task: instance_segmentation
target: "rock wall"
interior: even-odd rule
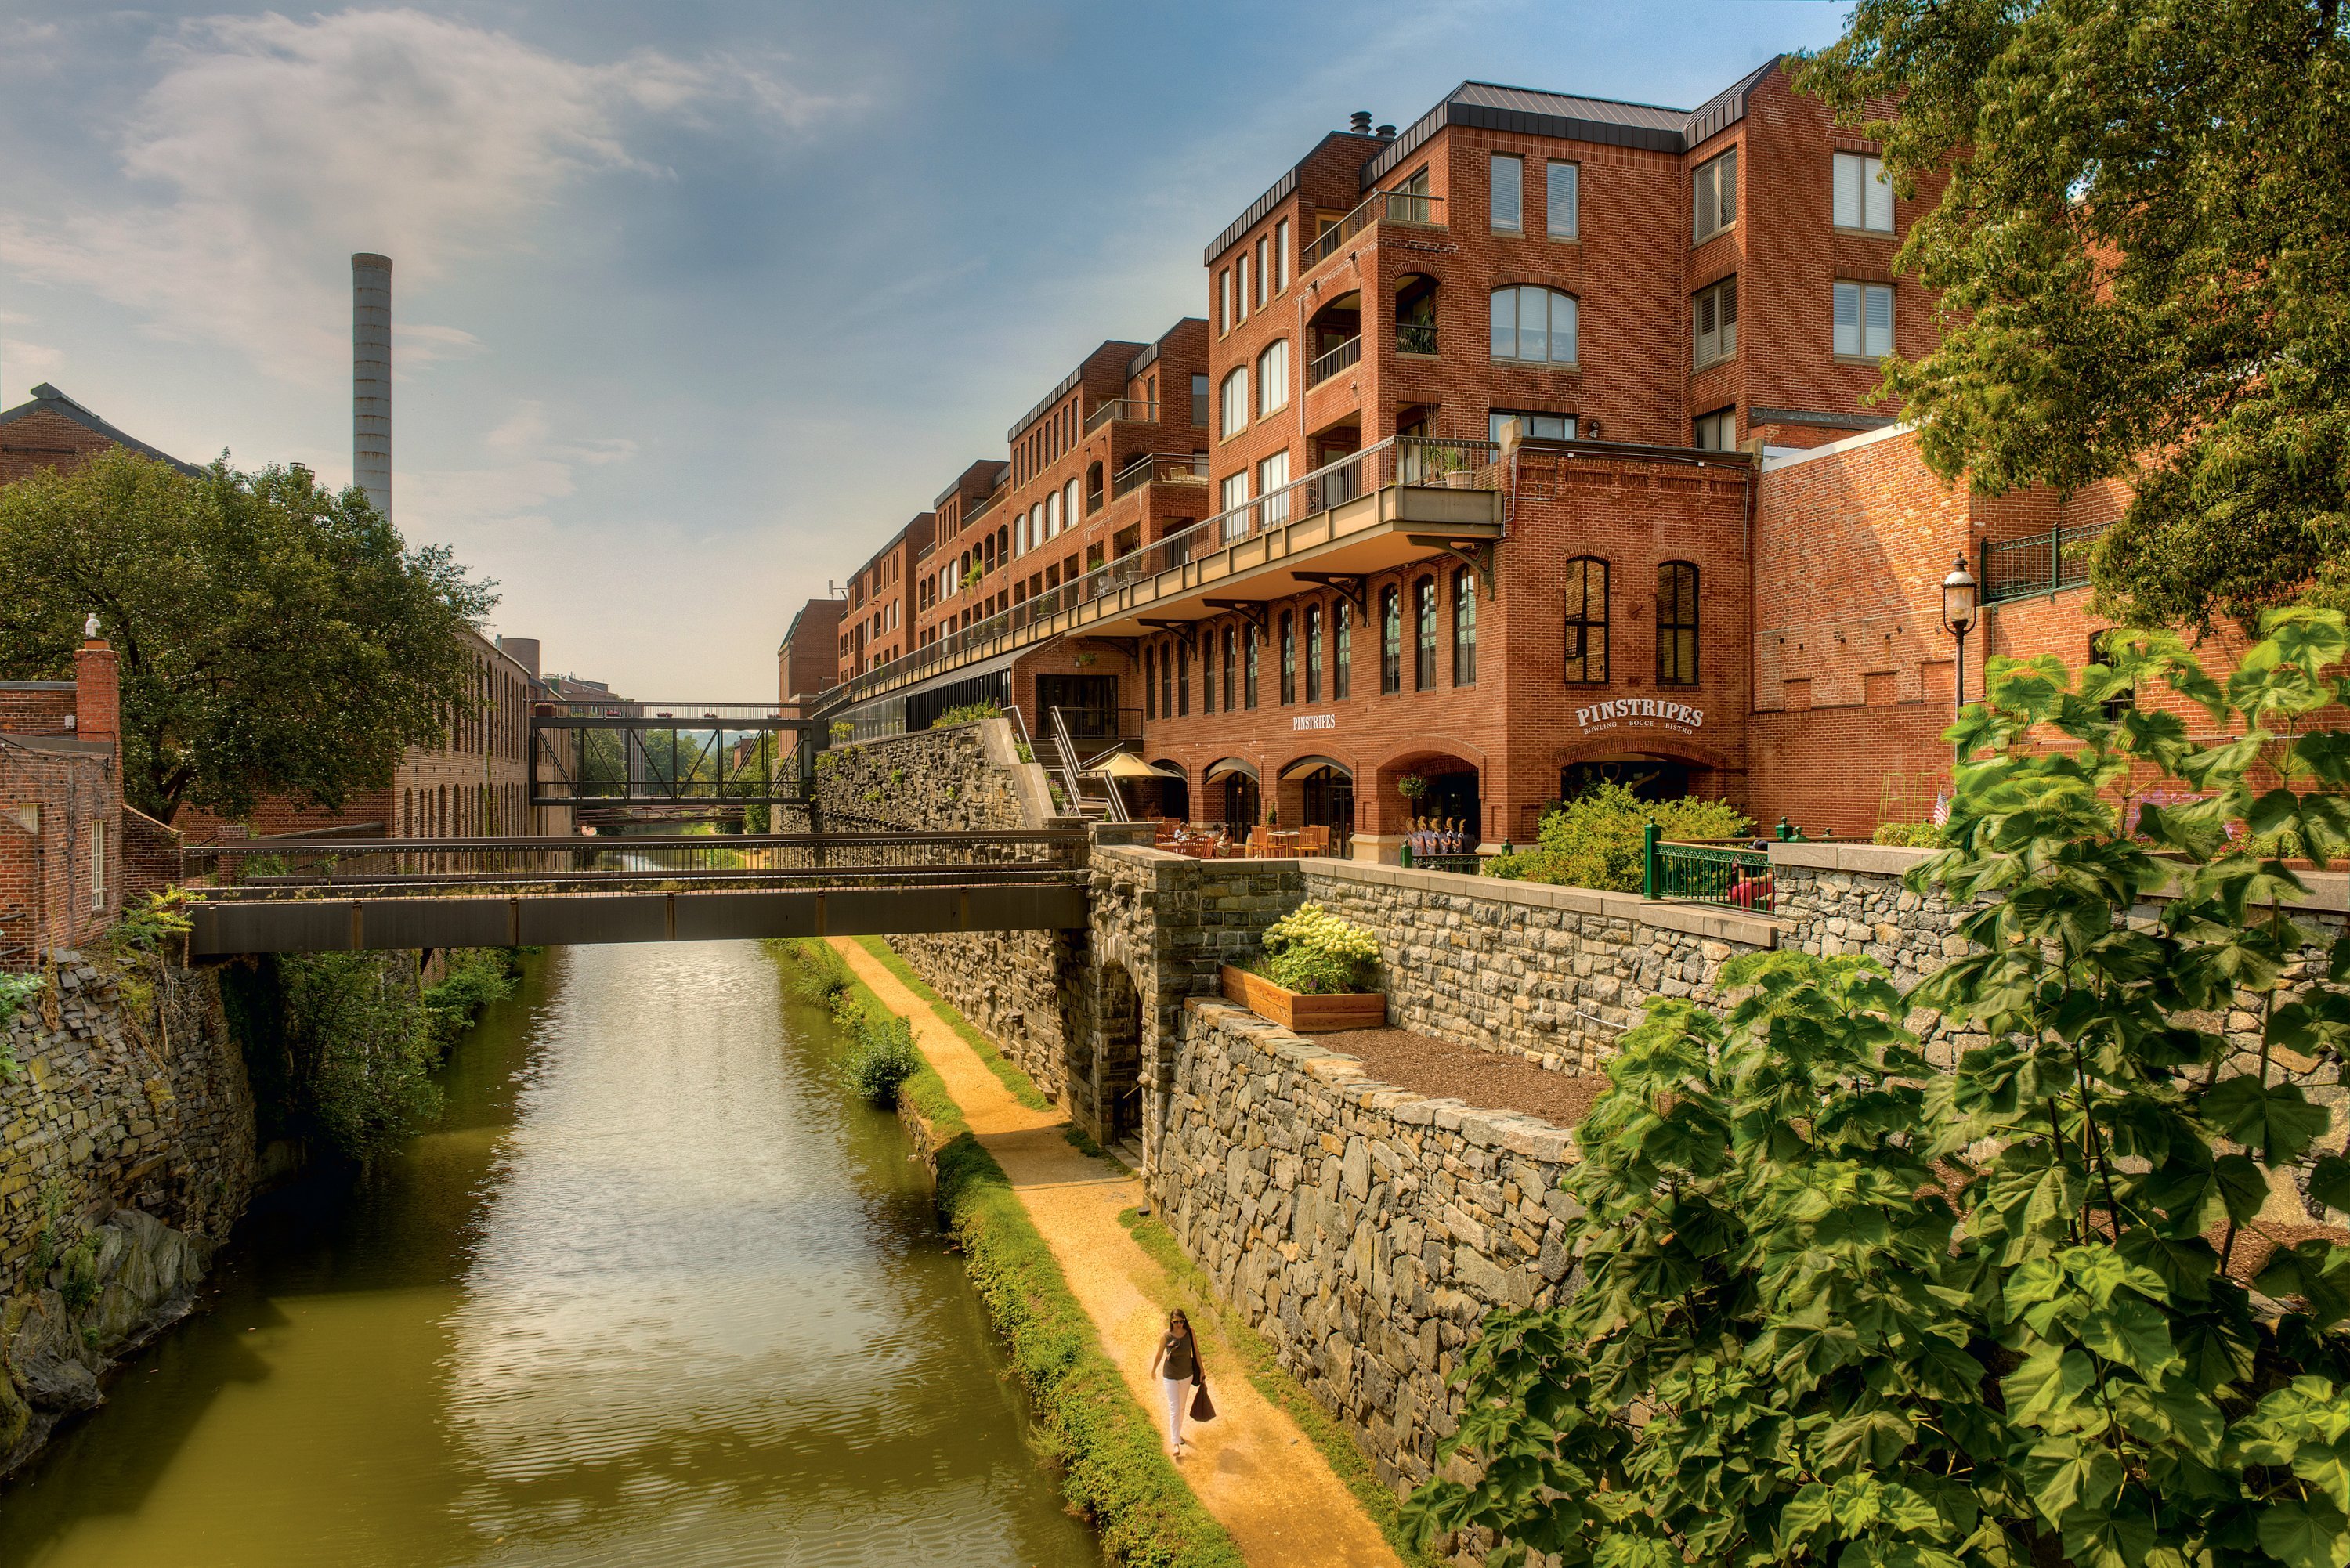
[[[1049,786],[1039,763],[1021,761],[1010,721],[999,718],[837,746],[817,754],[814,774],[816,815],[823,831],[908,831],[1011,830],[1045,826],[1055,814]]]
[[[1272,1344],[1282,1364],[1329,1410],[1347,1423],[1390,1488],[1414,1486],[1433,1471],[1436,1442],[1457,1427],[1462,1402],[1448,1380],[1483,1315],[1494,1307],[1552,1305],[1574,1280],[1563,1234],[1575,1207],[1559,1185],[1575,1155],[1571,1134],[1540,1119],[1419,1095],[1367,1078],[1360,1064],[1221,1002],[1195,999],[1185,1003],[1175,1044],[1165,1129],[1147,1175],[1155,1200],[1186,1251]]]
[[[182,1314],[205,1263],[244,1208],[255,1180],[255,1108],[240,1051],[229,1032],[214,977],[142,956],[123,968],[62,951],[44,990],[5,1030],[16,1070],[0,1080],[0,1473],[23,1459],[60,1417],[96,1403],[98,1380],[123,1350]]]
[[[1060,1100],[1071,1088],[1067,1027],[1064,1017],[1065,995],[1083,961],[1084,943],[1059,932],[1022,931],[982,934],[894,936],[889,945],[946,1001],[991,1038],[1049,1096]]]

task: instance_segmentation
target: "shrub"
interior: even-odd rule
[[[853,977],[844,960],[827,942],[816,939],[793,939],[785,945],[794,962],[793,990],[801,999],[834,1010],[851,991]]]
[[[5,1082],[16,1075],[19,1069],[7,1032],[16,1014],[39,995],[47,981],[41,973],[0,972],[0,1082]]]
[[[1657,823],[1664,838],[1697,840],[1737,838],[1752,831],[1752,822],[1728,801],[1690,798],[1666,802],[1644,802],[1623,784],[1608,780],[1562,804],[1543,817],[1535,847],[1487,858],[1484,873],[1501,877],[1620,891],[1638,891],[1643,887],[1645,866],[1644,830],[1648,822]]]
[[[913,1043],[910,1022],[894,1014],[878,1019],[861,1015],[861,1012],[851,1029],[851,1045],[842,1063],[843,1075],[855,1092],[876,1107],[888,1108],[895,1106],[900,1085],[924,1064]]]
[[[1303,993],[1349,993],[1368,990],[1380,955],[1375,933],[1309,901],[1267,929],[1263,940],[1264,957],[1260,971],[1284,989]]]
[[[435,1041],[443,1050],[474,1023],[483,1008],[513,993],[520,972],[518,957],[506,949],[452,949],[446,954],[444,979],[423,992],[423,1005]]]
[[[346,1157],[365,1165],[440,1108],[440,1093],[429,1075],[440,1054],[410,952],[292,954],[277,960],[287,1039],[295,1054],[291,1079],[317,1131]]]
[[[1929,848],[1943,848],[1948,842],[1943,826],[1930,822],[1880,824],[1873,832],[1871,843],[1880,846]]]
[[[954,707],[942,711],[933,722],[935,726],[947,726],[971,723],[1001,716],[1001,708],[992,701]]]

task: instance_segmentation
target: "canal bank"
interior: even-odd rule
[[[840,1092],[828,1020],[784,994],[772,963],[753,943],[556,950],[458,1044],[441,1075],[445,1110],[356,1191],[257,1210],[220,1259],[202,1312],[123,1370],[104,1409],[76,1426],[0,1496],[0,1564],[505,1563],[970,1563],[1076,1567],[1098,1554],[1033,1457],[1035,1433],[990,1331],[931,1216],[928,1184],[894,1121]]]

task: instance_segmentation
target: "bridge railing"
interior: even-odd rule
[[[187,880],[213,896],[299,896],[306,890],[347,890],[359,886],[400,886],[450,892],[543,884],[639,886],[650,883],[733,885],[929,881],[990,881],[1071,874],[1086,866],[1088,839],[1082,830],[1049,829],[1003,832],[778,835],[607,836],[574,837],[277,841],[193,846],[184,851]]]

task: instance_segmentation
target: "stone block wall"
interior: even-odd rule
[[[1571,1134],[1536,1118],[1419,1095],[1370,1079],[1358,1063],[1218,1001],[1187,1002],[1173,1046],[1165,1128],[1147,1175],[1156,1203],[1186,1251],[1272,1344],[1282,1364],[1355,1433],[1389,1488],[1414,1486],[1432,1473],[1437,1441],[1456,1428],[1462,1407],[1449,1379],[1488,1310],[1553,1304],[1574,1281],[1563,1235],[1575,1209],[1560,1182],[1575,1156]]]
[[[1020,760],[1011,722],[1000,718],[837,746],[818,754],[814,775],[817,821],[821,831],[910,831],[1009,830],[1045,826],[1055,812],[1041,764]]]

